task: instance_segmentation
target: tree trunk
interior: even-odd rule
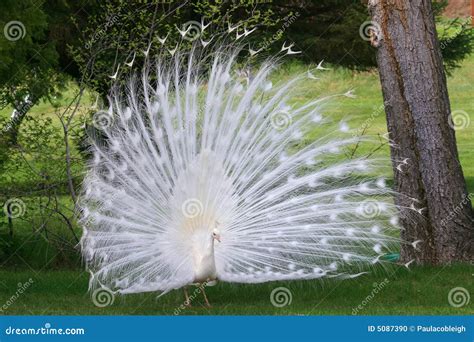
[[[423,240],[415,247],[408,243],[402,245],[401,257],[404,262],[414,259],[418,263],[440,264],[474,259],[474,225],[472,208],[458,156],[455,137],[455,132],[450,123],[451,112],[443,63],[430,0],[369,0],[373,23],[373,45],[377,47],[377,59],[385,104],[389,136],[394,144],[391,148],[396,189],[399,193],[395,202],[401,206],[402,239],[411,242]],[[422,212],[423,218],[408,207],[413,206],[417,209],[425,208]]]

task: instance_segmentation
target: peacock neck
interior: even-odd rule
[[[208,241],[207,248],[207,253],[205,253],[213,258],[214,258],[214,238],[211,236],[210,240]]]
[[[212,236],[212,237],[201,240],[193,246],[193,250],[194,272],[195,282],[201,283],[210,280],[216,279],[216,269],[214,253],[214,240]]]
[[[194,256],[198,259],[207,258],[211,257],[214,258],[214,238],[211,236],[206,236],[209,234],[202,235],[204,234],[200,234],[195,237],[193,244],[193,252]]]

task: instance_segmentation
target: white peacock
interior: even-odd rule
[[[383,180],[370,178],[380,165],[380,161],[367,158],[348,158],[343,155],[344,148],[359,143],[360,139],[347,133],[347,125],[333,129],[330,120],[323,120],[321,105],[324,99],[315,99],[299,106],[290,105],[297,79],[275,88],[268,79],[275,66],[271,61],[262,64],[252,78],[243,83],[236,72],[237,48],[222,48],[213,50],[206,70],[204,58],[194,50],[190,53],[176,52],[171,59],[159,59],[154,69],[146,68],[139,82],[132,79],[126,90],[114,89],[108,113],[113,120],[103,131],[105,142],[91,141],[93,155],[85,181],[81,205],[84,231],[81,245],[88,269],[92,272],[91,286],[105,286],[121,294],[154,291],[164,293],[195,283],[229,282],[248,283],[330,277],[348,278],[356,276],[378,261],[385,252],[398,243],[396,217],[397,208],[390,200],[390,192]],[[327,132],[308,144],[297,143],[314,127]]]

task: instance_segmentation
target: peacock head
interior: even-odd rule
[[[214,229],[212,232],[212,236],[213,240],[218,240],[216,241],[221,242],[221,238],[220,233],[218,229]]]

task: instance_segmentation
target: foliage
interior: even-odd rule
[[[47,37],[48,25],[48,18],[43,8],[43,1],[31,0],[18,1],[14,0],[5,0],[0,3],[0,20],[1,26],[5,31],[8,26],[11,30],[9,34],[4,31],[0,39],[0,108],[10,105],[15,107],[24,100],[26,96],[36,99],[57,95],[57,85],[61,83],[61,76],[53,72],[57,68],[59,56],[52,41]]]
[[[375,50],[369,43],[360,37],[360,28],[363,23],[371,20],[367,8],[367,1],[343,0],[321,0],[317,1],[309,0],[294,0],[290,1],[276,0],[272,4],[276,13],[287,15],[290,11],[300,13],[300,18],[287,28],[288,37],[296,43],[300,50],[304,52],[303,59],[310,62],[317,62],[323,59],[331,63],[355,69],[364,69],[376,67]],[[474,28],[459,20],[445,21],[441,16],[443,11],[448,4],[447,0],[433,0],[433,8],[438,24],[443,31],[449,31],[455,26],[455,35],[440,35],[443,56],[447,70],[451,70],[455,67],[472,52]]]
[[[81,36],[70,50],[72,58],[79,68],[87,85],[99,93],[103,100],[108,93],[113,80],[109,77],[119,70],[117,78],[123,82],[130,76],[129,71],[140,69],[146,57],[144,51],[148,51],[148,56],[158,56],[163,53],[167,54],[178,43],[192,45],[186,39],[182,40],[177,29],[184,29],[186,24],[194,25],[199,31],[195,39],[211,40],[213,34],[226,31],[229,23],[240,23],[242,27],[262,27],[261,33],[265,35],[265,29],[276,24],[278,20],[271,9],[265,8],[259,8],[250,2],[238,1],[213,1],[205,0],[193,2],[189,7],[177,2],[162,3],[154,2],[133,2],[115,1],[99,4],[84,26],[77,22],[77,29],[81,32]],[[204,25],[210,24],[209,28],[204,32],[201,25],[201,18],[204,18]],[[125,63],[134,60],[134,68],[124,67]],[[167,37],[165,47],[158,40]]]
[[[160,45],[156,38],[168,36],[169,47],[179,38],[176,28],[188,21],[200,22],[201,17],[212,23],[211,29],[215,32],[226,30],[228,23],[241,23],[250,27],[257,26],[259,34],[256,46],[272,47],[277,51],[285,39],[294,41],[303,53],[302,58],[307,61],[318,62],[323,59],[332,63],[358,69],[363,69],[375,66],[375,50],[359,36],[360,24],[369,19],[366,4],[360,1],[350,0],[289,1],[277,0],[270,2],[203,0],[190,3],[141,1],[131,2],[117,0],[105,2],[57,0],[43,1],[27,0],[23,1],[5,0],[0,3],[0,22],[4,25],[13,20],[22,21],[27,32],[22,39],[11,41],[1,36],[0,43],[0,106],[19,104],[28,94],[35,100],[60,94],[58,87],[64,84],[64,73],[78,80],[84,79],[87,85],[96,90],[104,97],[110,88],[111,80],[108,76],[113,75],[119,64],[129,61],[137,50],[137,66],[144,58],[143,53],[153,41],[151,54],[160,53]],[[473,50],[473,28],[459,20],[445,21],[439,17],[447,4],[447,0],[435,0],[433,4],[440,28],[440,38],[444,58],[448,69],[455,67]],[[297,13],[297,20],[290,19]]]
[[[474,46],[474,30],[470,21],[471,20],[464,20],[456,18],[449,20],[440,19],[438,27],[441,51],[442,51],[445,66],[448,72],[451,73],[453,69],[458,68],[467,55],[472,53]]]
[[[73,208],[69,202],[64,200],[64,194],[68,194],[65,159],[64,140],[63,131],[54,123],[52,118],[44,115],[26,116],[19,132],[17,144],[8,151],[8,159],[3,165],[3,169],[0,175],[0,202],[2,209],[0,213],[0,231],[8,225],[12,236],[8,239],[1,239],[5,244],[1,247],[3,254],[8,254],[9,244],[13,242],[12,237],[17,234],[17,226],[19,222],[27,223],[34,235],[45,239],[54,245],[58,245],[63,249],[67,247],[71,249],[76,244],[71,219],[74,215]],[[4,209],[5,204],[10,200],[19,201],[23,207],[19,216],[9,220]],[[78,175],[83,167],[77,155],[72,155],[75,162],[73,166],[73,174]],[[59,221],[62,227],[59,234],[57,227]]]
[[[298,48],[304,52],[302,58],[309,62],[318,62],[324,59],[331,63],[358,69],[363,69],[368,67],[375,66],[375,53],[368,43],[359,36],[359,26],[369,19],[367,6],[360,1],[344,0],[330,0],[314,1],[310,0],[296,1],[288,1],[278,0],[272,4],[279,9],[278,13],[287,15],[291,12],[300,14],[297,20],[287,28],[287,35],[290,40],[295,41]]]
[[[454,69],[458,68],[464,59],[473,52],[474,46],[474,27],[472,27],[472,17],[464,19],[459,18],[451,19],[447,19],[443,17],[443,12],[448,5],[448,0],[433,0],[433,10],[437,25],[438,36],[445,66],[447,73],[451,74]]]

